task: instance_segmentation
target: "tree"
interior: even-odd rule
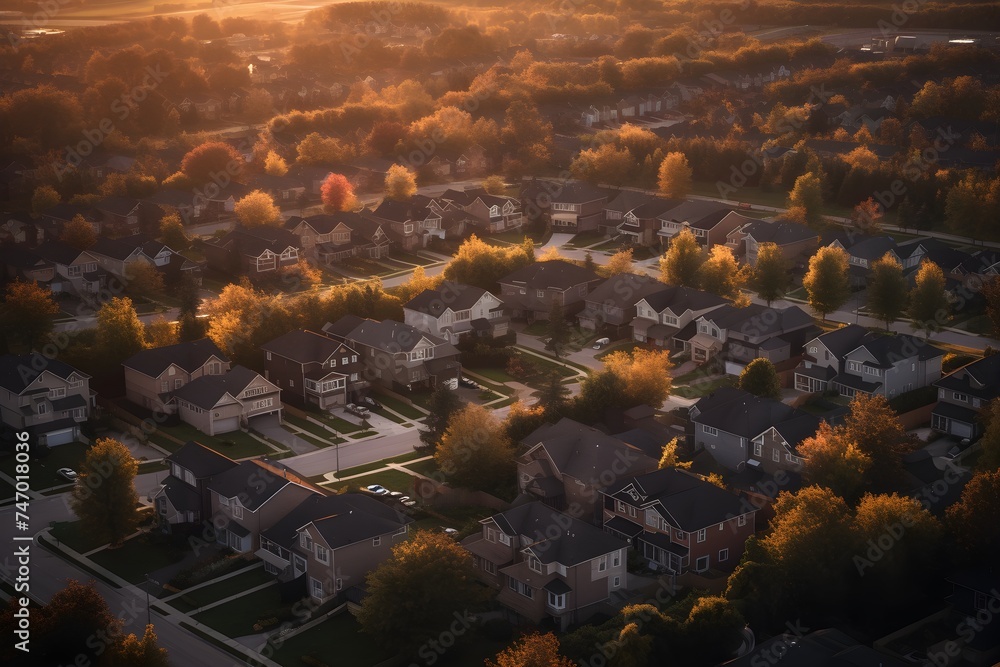
[[[573,662],[559,653],[560,644],[555,635],[550,632],[545,634],[531,634],[522,637],[516,642],[498,654],[495,661],[487,659],[485,663],[487,667],[576,667]]]
[[[993,329],[993,335],[1000,338],[1000,276],[994,276],[984,280],[981,292],[986,302],[985,310]]]
[[[748,277],[746,269],[737,262],[731,249],[727,246],[717,244],[711,250],[708,257],[698,270],[698,283],[703,290],[731,299],[739,297]]]
[[[282,222],[281,211],[275,204],[272,196],[261,190],[254,190],[235,203],[234,212],[240,223],[246,227],[273,227],[280,226]]]
[[[698,288],[699,269],[704,259],[703,250],[694,235],[689,229],[685,228],[672,238],[667,251],[660,261],[660,280],[668,284]]]
[[[891,323],[895,322],[906,309],[906,303],[908,288],[901,265],[891,252],[886,252],[884,256],[872,263],[872,276],[868,291],[868,311],[875,317],[885,322],[887,332]]]
[[[757,261],[751,272],[751,284],[760,297],[766,301],[769,308],[773,301],[784,296],[791,283],[790,263],[786,260],[779,246],[771,242],[766,242],[758,245]]]
[[[154,626],[151,624],[146,626],[143,636],[139,639],[133,632],[125,636],[109,655],[111,667],[169,667],[168,654],[167,650],[158,646]]]
[[[911,321],[911,325],[914,330],[924,331],[925,338],[929,338],[930,333],[937,330],[950,319],[948,298],[946,292],[946,279],[940,267],[933,262],[925,259],[921,263],[915,278],[915,284],[909,295],[909,305],[906,312]]]
[[[269,151],[265,159],[264,166],[264,170],[266,174],[274,176],[283,176],[287,174],[288,168],[287,162],[278,154],[274,151]]]
[[[835,311],[847,301],[851,292],[848,273],[849,265],[847,253],[839,247],[823,246],[810,258],[808,271],[802,282],[812,308],[821,314],[824,321],[827,315]]]
[[[963,557],[973,564],[995,563],[996,554],[1000,552],[1000,522],[996,522],[996,509],[1000,504],[1000,469],[992,471],[986,471],[975,473],[964,488],[959,501],[946,509],[946,524],[950,532],[955,538],[956,544]]]
[[[534,261],[533,244],[530,255],[527,249],[530,239],[526,243],[516,246],[493,246],[473,235],[460,245],[458,250],[445,268],[444,275],[446,280],[478,287],[489,291],[498,289],[498,280],[509,273]]]
[[[463,409],[466,404],[459,398],[458,394],[442,384],[435,388],[431,395],[427,406],[429,414],[423,421],[425,428],[419,432],[419,438],[423,445],[421,449],[434,453],[444,434],[453,415]]]
[[[493,491],[513,481],[515,450],[499,422],[490,410],[478,405],[468,405],[453,414],[434,456],[440,469],[454,485],[475,490]]]
[[[779,377],[773,363],[768,359],[761,357],[753,360],[741,372],[738,383],[739,388],[750,393],[760,397],[769,398],[780,400],[781,396],[781,386]]]
[[[806,222],[811,225],[819,223],[822,219],[822,185],[820,177],[815,172],[807,172],[797,178],[789,195],[787,207],[792,208],[802,207]]]
[[[902,458],[913,450],[913,442],[885,397],[880,395],[867,395],[859,392],[850,404],[850,409],[843,426],[845,436],[849,442],[856,443],[859,449],[872,459],[870,479],[870,487],[877,491],[892,491],[902,478]]]
[[[484,179],[482,186],[488,194],[495,195],[503,195],[506,191],[506,181],[501,175],[491,175]]]
[[[98,237],[93,225],[89,222],[81,215],[77,214],[69,221],[65,223],[61,232],[60,237],[61,241],[70,245],[79,250],[85,250],[93,246],[96,242]]]
[[[132,300],[127,297],[114,297],[101,307],[97,314],[96,346],[102,355],[105,361],[118,363],[145,348],[145,329],[134,308]]]
[[[323,182],[321,188],[321,197],[325,211],[329,212],[344,211],[350,211],[357,207],[357,200],[352,186],[349,180],[341,174],[335,173],[330,173]]]
[[[545,344],[545,349],[550,351],[554,354],[556,358],[560,358],[565,346],[570,340],[572,332],[569,324],[565,316],[564,310],[561,302],[553,301],[549,313],[549,317],[547,325],[547,330],[548,339]]]
[[[593,258],[591,251],[585,251],[584,264],[584,268],[588,270],[596,273],[599,268]]]
[[[511,405],[503,424],[504,431],[511,442],[518,443],[547,422],[544,408],[537,405],[529,407],[521,400],[517,400]]]
[[[673,369],[669,351],[638,348],[631,351],[614,351],[604,358],[606,371],[617,377],[624,387],[618,402],[624,401],[624,407],[633,407],[637,405],[649,405],[658,409],[670,394],[672,387],[672,378],[671,373]]]
[[[551,419],[562,417],[567,405],[570,392],[569,388],[564,384],[562,376],[553,369],[546,375],[541,387],[538,392],[538,399],[536,404],[544,409],[545,415]]]
[[[51,290],[41,287],[37,283],[16,280],[7,284],[4,300],[0,307],[0,330],[3,340],[9,342],[17,341],[27,349],[39,348],[53,330],[53,318],[60,310],[53,297]]]
[[[884,213],[881,204],[875,201],[873,197],[869,197],[854,207],[852,215],[852,225],[864,234],[877,235],[882,232],[881,223]]]
[[[398,201],[405,201],[409,199],[417,192],[416,175],[410,170],[403,165],[393,164],[388,170],[385,180],[385,190],[386,196],[390,199]]]
[[[881,552],[876,560],[867,551],[854,555],[853,561],[859,575],[865,577],[863,589],[872,600],[891,599],[903,602],[918,597],[912,586],[913,581],[939,569],[941,562],[941,524],[917,499],[896,494],[886,495],[866,494],[860,501],[855,511],[854,528],[857,543],[863,545],[883,545],[887,536],[893,540],[891,548],[879,547]]]
[[[665,197],[676,199],[683,199],[689,194],[692,188],[692,170],[685,155],[680,152],[668,152],[659,167],[657,180],[659,191]]]
[[[675,437],[668,442],[663,446],[660,461],[659,459],[658,469],[676,468],[689,469],[693,463],[692,461],[681,461],[677,452],[678,448],[678,439]]]
[[[215,141],[204,143],[190,150],[181,161],[181,171],[191,182],[194,186],[200,188],[211,182],[222,188],[233,180],[237,180],[245,167],[245,161],[239,152],[232,146],[224,142]]]
[[[981,469],[986,471],[1000,469],[1000,399],[994,399],[981,409],[979,417],[986,424],[980,443],[982,450],[982,455],[977,465]]]
[[[100,438],[87,451],[79,473],[79,478],[72,492],[72,508],[89,532],[114,546],[120,545],[135,529],[138,523],[139,515],[137,510],[138,498],[133,482],[138,469],[138,464],[127,447],[119,441],[109,438]]]
[[[31,199],[31,211],[33,216],[37,217],[42,213],[60,203],[61,198],[58,192],[52,187],[48,185],[37,186],[33,192]]]
[[[633,248],[627,248],[616,253],[610,257],[608,261],[602,268],[601,274],[606,277],[609,277],[621,274],[634,273],[635,269],[633,261]]]
[[[146,325],[146,340],[148,348],[156,348],[169,346],[179,342],[175,324],[169,321],[164,316],[160,315]]]
[[[584,149],[574,158],[570,165],[570,171],[573,177],[582,180],[595,184],[609,184],[617,187],[629,180],[630,174],[635,168],[635,163],[629,151],[617,148],[613,143],[606,143],[597,148]]]
[[[180,217],[177,213],[172,213],[163,217],[160,222],[160,240],[174,251],[179,251],[187,249],[190,244],[190,240],[186,232]]]
[[[68,665],[73,664],[93,664],[107,647],[114,648],[121,640],[122,622],[110,609],[104,598],[92,583],[86,584],[70,579],[62,590],[58,591],[41,610],[32,628],[32,664]]]
[[[128,293],[133,296],[143,298],[153,297],[163,294],[165,290],[163,275],[153,263],[137,261],[127,265],[125,274],[126,286]]]
[[[401,542],[392,549],[392,557],[382,563],[368,575],[366,583],[368,592],[357,615],[358,620],[366,633],[389,645],[406,650],[414,650],[430,636],[436,636],[454,620],[454,615],[475,605],[483,597],[476,579],[471,554],[452,538],[440,532],[417,531],[411,540]],[[400,590],[408,593],[401,598]]]
[[[872,464],[872,459],[858,447],[856,443],[849,441],[843,428],[833,428],[824,420],[815,435],[804,440],[798,446],[799,455],[805,460],[803,472],[803,479],[806,484],[822,486],[828,488],[851,504],[857,501],[865,489]]]

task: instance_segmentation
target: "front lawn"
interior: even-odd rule
[[[438,471],[438,465],[434,458],[430,458],[425,460],[412,462],[406,465],[405,467],[418,473],[429,476]]]
[[[258,456],[271,453],[271,449],[245,432],[239,430],[214,436],[210,436],[185,423],[172,426],[158,426],[160,430],[184,442],[192,440],[233,459],[237,459]]]
[[[282,602],[277,582],[275,585],[262,589],[195,615],[194,619],[229,637],[234,638],[257,633],[253,625],[260,620],[277,617],[278,613],[288,606]]]
[[[309,629],[276,644],[270,658],[279,664],[289,667],[298,667],[304,663],[302,658],[307,656],[317,661],[309,664],[346,665],[366,666],[378,664],[392,657],[395,652],[390,644],[376,641],[363,633],[357,620],[349,613],[341,613]]]
[[[391,469],[348,480],[346,481],[351,487],[358,488],[363,488],[374,484],[378,484],[392,491],[399,491],[407,494],[411,492],[414,479],[412,475],[398,470]]]
[[[273,582],[275,578],[264,571],[263,567],[256,567],[249,571],[183,594],[179,597],[171,600],[166,603],[183,612],[187,613],[207,605],[266,583]]]
[[[146,574],[175,563],[183,557],[183,553],[152,534],[144,534],[129,540],[119,548],[103,550],[89,557],[93,562],[107,569],[133,584],[143,583]]]
[[[106,543],[85,530],[80,521],[65,522],[56,522],[51,529],[51,535],[61,543],[80,553],[86,553]]]
[[[347,434],[356,432],[362,429],[360,426],[352,423],[326,412],[323,412],[316,415],[316,418],[332,427],[339,434]]]
[[[65,467],[79,471],[89,445],[75,442],[49,448],[48,453],[44,458],[30,461],[30,488],[35,491],[40,491],[57,485],[69,485],[68,481],[56,474],[57,470]],[[0,462],[0,469],[12,478],[16,476],[15,468],[16,462],[15,457],[11,455],[3,458]]]
[[[343,438],[339,438],[332,433],[321,426],[313,423],[307,420],[292,416],[286,413],[283,417],[285,422],[309,434],[309,436],[298,434],[300,437],[321,447],[326,447],[337,442],[344,442]]]

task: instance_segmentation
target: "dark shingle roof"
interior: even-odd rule
[[[789,443],[793,448],[803,439],[814,434],[819,427],[819,420],[815,416],[772,399],[758,397],[742,390],[731,387],[723,387],[697,401],[694,406],[700,412],[694,421],[723,431],[749,439],[754,438],[773,426]]]
[[[787,245],[811,239],[818,239],[818,234],[802,224],[787,222],[768,222],[759,220],[750,223],[744,227],[742,231],[759,243],[770,242],[779,245]]]
[[[44,259],[57,264],[66,265],[70,265],[84,252],[74,247],[60,241],[48,241],[36,247],[34,251],[37,255]]]
[[[173,392],[174,397],[188,402],[194,405],[207,410],[215,407],[227,393],[235,398],[260,375],[256,372],[242,366],[237,365],[223,375],[204,375],[195,379]]]
[[[577,285],[598,280],[598,275],[589,269],[561,260],[553,260],[532,263],[513,272],[498,281],[503,284],[522,283],[533,289],[550,289],[565,290]]]
[[[428,314],[435,317],[441,315],[448,307],[454,311],[471,309],[487,292],[480,288],[445,280],[438,289],[426,289],[405,304],[404,308]]]
[[[545,424],[534,431],[521,442],[530,447],[541,444],[561,474],[570,476],[585,483],[599,483],[602,473],[626,462],[630,470],[652,467],[656,463],[637,449],[617,438],[568,418],[564,418],[555,424]]]
[[[297,531],[310,522],[314,522],[331,547],[335,548],[395,531],[410,522],[409,518],[397,512],[384,503],[363,494],[353,493],[330,496],[324,496],[317,493],[309,496],[274,525],[262,533],[264,537],[286,548],[294,547]]]
[[[213,356],[228,364],[229,360],[215,344],[208,338],[164,347],[143,350],[123,362],[124,366],[138,371],[151,377],[157,377],[173,363],[190,373],[201,367]]]
[[[614,305],[622,307],[632,307],[641,299],[658,291],[663,287],[663,283],[649,276],[624,273],[610,277],[592,290],[586,297],[586,301],[603,305]]]
[[[255,460],[241,462],[228,470],[217,475],[209,482],[208,488],[226,498],[239,497],[242,506],[252,511],[256,510],[292,481],[284,477],[278,472]]]
[[[358,341],[368,346],[388,351],[394,353],[411,351],[424,337],[438,347],[456,349],[442,339],[419,330],[407,324],[393,320],[378,321],[344,316],[352,318],[350,322],[358,321],[355,327],[345,334],[339,333],[348,328],[340,322],[324,325],[324,331],[338,336],[342,335],[346,339],[352,341]]]
[[[504,533],[510,536],[521,535],[527,538],[533,554],[544,563],[559,563],[566,566],[572,566],[629,546],[626,542],[610,535],[599,528],[554,510],[540,502],[532,502],[510,509],[491,518]]]
[[[857,348],[864,338],[869,332],[866,328],[856,324],[850,324],[833,331],[825,333],[816,338],[837,358],[841,359],[848,353]]]
[[[83,378],[89,378],[90,376],[55,358],[49,358],[35,352],[23,355],[15,355],[9,354],[0,356],[0,386],[18,395],[31,385],[41,373],[48,371],[61,378],[66,379],[74,373]]]
[[[759,304],[752,304],[746,307],[740,308],[729,305],[723,306],[703,316],[723,329],[738,329],[743,333],[756,337],[764,336],[770,333],[780,333],[806,326],[813,323],[813,318],[802,309],[797,306],[790,306],[784,309],[772,308]]]
[[[205,478],[217,475],[237,465],[235,461],[204,446],[194,441],[188,441],[180,449],[166,457],[167,461],[173,462],[186,469],[191,471],[196,478]]]
[[[907,334],[888,335],[871,332],[858,344],[870,353],[882,367],[887,368],[901,361],[915,357],[921,360],[925,360],[943,356],[944,352],[926,341]]]
[[[935,385],[939,387],[972,395],[984,400],[991,400],[1000,396],[1000,354],[995,354],[969,364],[940,379]]]
[[[299,363],[321,362],[327,359],[341,348],[343,344],[321,334],[314,332],[300,329],[289,332],[262,345],[261,349],[270,352]]]
[[[675,313],[679,315],[688,310],[701,310],[723,306],[729,303],[726,299],[714,294],[686,287],[670,285],[663,288],[645,297],[646,302],[655,310],[659,312],[669,307]]]

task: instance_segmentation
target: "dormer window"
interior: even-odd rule
[[[531,556],[528,561],[529,568],[536,572],[541,573],[542,571],[540,560],[535,557]]]

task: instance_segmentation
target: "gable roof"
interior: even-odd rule
[[[340,349],[344,344],[324,335],[311,331],[300,329],[287,333],[259,346],[264,350],[301,364],[313,362],[323,362]]]
[[[282,489],[294,481],[289,479],[279,470],[272,468],[262,461],[256,460],[241,461],[235,466],[217,475],[208,483],[207,488],[226,498],[238,497],[244,508],[254,511],[264,504]]]
[[[410,351],[424,338],[436,346],[440,346],[444,355],[457,351],[454,347],[439,337],[423,332],[405,323],[387,319],[380,322],[347,314],[335,323],[327,323],[322,329],[326,333],[352,341],[357,341],[366,345],[393,353]]]
[[[848,324],[848,325],[832,331],[822,334],[816,338],[821,343],[838,359],[842,358],[848,353],[857,348],[864,338],[870,332],[866,328],[856,324]]]
[[[338,495],[326,496],[314,492],[270,528],[263,532],[262,536],[286,548],[294,546],[299,530],[312,522],[331,548],[336,548],[396,531],[411,522],[410,518],[394,510],[385,503],[360,493],[349,493]]]
[[[933,385],[950,390],[972,395],[985,400],[991,400],[1000,396],[1000,354],[995,354],[968,364],[941,378]]]
[[[756,437],[773,426],[786,440],[793,449],[801,440],[814,434],[819,426],[819,419],[815,416],[772,399],[759,397],[734,387],[723,387],[697,401],[694,406],[700,413],[692,419],[697,423],[749,439]]]
[[[228,364],[229,360],[211,339],[205,338],[199,340],[181,343],[169,346],[144,350],[137,353],[123,362],[123,365],[151,377],[157,377],[173,363],[185,371],[190,373],[201,367],[213,356]]]
[[[57,264],[70,265],[86,252],[60,241],[48,241],[37,246],[34,251],[39,257]]]
[[[813,324],[813,318],[798,306],[791,306],[782,309],[772,308],[759,304],[751,304],[745,307],[740,308],[730,305],[725,305],[702,316],[723,329],[733,329],[738,326],[745,329],[742,333],[751,334],[756,337],[764,336],[770,333],[779,333]],[[766,313],[773,313],[769,317]]]
[[[405,304],[404,308],[438,317],[449,307],[452,311],[471,309],[488,292],[480,288],[451,281],[444,281],[438,289],[426,289]]]
[[[615,437],[566,417],[555,424],[544,424],[529,435],[521,442],[531,448],[539,444],[551,459],[559,474],[569,476],[586,483],[598,483],[603,472],[625,463],[628,470],[655,466],[655,462],[636,448]]]
[[[747,224],[741,231],[759,243],[770,242],[779,246],[786,245],[819,238],[818,234],[803,224],[788,222],[771,222],[756,220]]]
[[[257,372],[242,366],[237,365],[223,375],[203,375],[182,386],[173,392],[174,397],[188,402],[194,405],[207,410],[216,406],[223,397],[227,394],[237,399],[240,393],[260,376]]]
[[[667,468],[623,480],[603,491],[606,495],[645,507],[654,507],[666,520],[687,532],[693,532],[755,510],[744,506],[739,497],[689,472],[675,468]],[[628,493],[628,489],[633,489],[641,496],[637,502]]]
[[[89,379],[90,376],[57,359],[46,357],[36,352],[22,355],[7,354],[0,357],[0,384],[3,388],[16,394],[20,394],[26,389],[44,372],[48,371],[63,379],[67,379],[75,373],[82,378]]]
[[[565,290],[582,283],[593,282],[599,280],[599,276],[593,271],[566,261],[558,260],[534,262],[516,270],[499,280],[501,284],[521,283],[533,289],[550,289]]]
[[[614,537],[597,527],[552,509],[539,501],[525,504],[495,515],[483,521],[491,520],[508,536],[525,536],[529,542],[527,546],[536,558],[545,563],[559,563],[566,566],[573,566],[629,546],[626,542]]]
[[[241,254],[253,257],[260,257],[266,250],[276,254],[280,254],[290,247],[299,248],[299,238],[284,228],[247,228],[237,227],[218,240],[207,242],[218,247],[238,249]]]
[[[944,351],[923,340],[907,334],[879,334],[871,331],[853,351],[863,348],[871,354],[880,366],[887,368],[901,361],[915,357],[920,360],[925,360],[943,356]]]
[[[730,303],[725,298],[711,293],[682,286],[666,285],[662,288],[644,297],[647,303],[652,308],[658,312],[662,311],[669,307],[677,315],[689,310],[695,311],[724,306]]]
[[[143,255],[141,245],[127,242],[125,239],[112,239],[105,237],[100,237],[89,250],[92,254],[98,254],[118,260],[123,261],[138,252]]]
[[[220,474],[236,466],[235,461],[194,441],[188,441],[181,448],[167,456],[166,460],[174,463],[190,471],[197,478],[206,478]]]
[[[590,291],[585,300],[589,302],[629,307],[634,305],[643,298],[658,291],[663,287],[663,283],[650,276],[624,273],[612,276]]]

